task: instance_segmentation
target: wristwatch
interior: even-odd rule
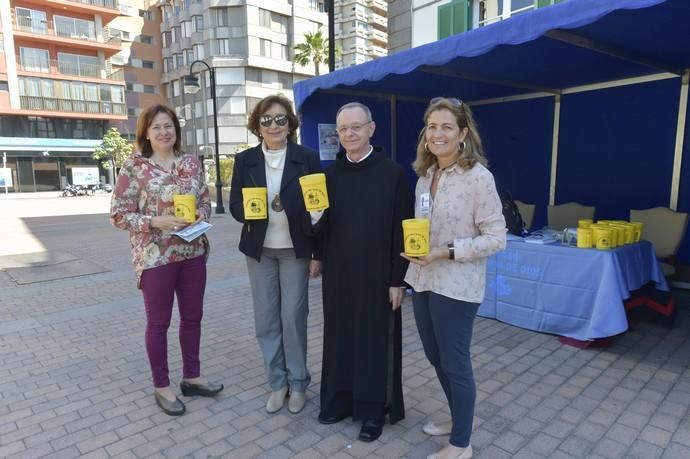
[[[454,260],[455,259],[455,255],[454,244],[451,242],[452,243],[448,243],[449,258],[450,260]]]

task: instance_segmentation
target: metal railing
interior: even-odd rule
[[[99,64],[78,63],[51,59],[51,60],[36,58],[23,57],[18,60],[18,67],[20,71],[48,73],[56,73],[75,76],[106,79],[116,81],[124,81],[124,71],[121,69],[110,71],[106,70],[109,66],[106,60],[105,67]]]
[[[96,6],[109,9],[114,9],[119,11],[119,0],[68,0],[77,3],[87,4],[89,5]]]
[[[84,113],[124,115],[127,114],[126,104],[122,103],[102,101],[89,101],[49,97],[37,96],[24,96],[20,95],[20,105],[22,109]]]
[[[55,25],[53,21],[47,20],[37,20],[35,21],[28,17],[14,17],[14,28],[18,31],[45,35],[49,35],[72,39],[83,40],[100,43],[106,43],[118,45],[121,43],[120,38],[110,33],[110,29],[105,25],[102,29],[102,38],[99,38],[93,31],[77,31],[75,28],[62,25]]]

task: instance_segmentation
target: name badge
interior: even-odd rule
[[[420,194],[419,209],[420,213],[424,215],[429,214],[431,209],[431,197],[429,192],[425,192]]]

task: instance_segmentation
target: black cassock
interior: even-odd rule
[[[399,255],[403,248],[401,220],[412,217],[414,199],[402,167],[387,158],[381,149],[377,148],[361,163],[350,163],[341,151],[334,164],[325,169],[330,205],[316,229],[323,242],[323,281],[324,337],[321,388],[321,417],[352,415],[353,420],[372,417],[384,404],[392,424],[404,418],[401,376],[401,310],[392,312],[389,297],[390,286],[403,286],[407,262]]]

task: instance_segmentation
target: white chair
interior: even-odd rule
[[[530,204],[517,200],[514,201],[517,206],[521,216],[525,225],[525,229],[530,230],[532,225],[534,215],[536,206],[535,204]]]
[[[682,212],[676,212],[664,207],[657,207],[655,208],[640,210],[630,210],[630,221],[635,221],[643,223],[643,238],[649,241],[653,244],[657,258],[660,260],[659,265],[666,278],[674,275],[676,271],[673,259],[681,243],[688,224],[688,213]]]
[[[547,209],[548,221],[548,227],[557,230],[562,230],[565,228],[577,227],[580,219],[594,219],[595,207],[593,206],[586,206],[573,202],[556,205],[549,205]]]

